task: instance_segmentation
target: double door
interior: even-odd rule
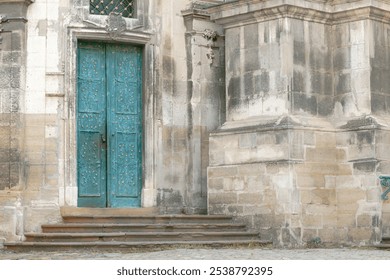
[[[123,207],[140,207],[142,179],[142,112],[141,108],[142,84],[142,49],[136,46],[91,42],[78,42],[77,89],[77,149],[78,207],[110,207],[114,208]]]

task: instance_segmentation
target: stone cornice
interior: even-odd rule
[[[235,12],[237,13],[223,16],[220,12],[214,13],[218,9],[208,9],[211,15],[211,19],[227,28],[249,24],[256,22],[260,22],[283,18],[290,18],[326,24],[333,24],[369,19],[377,21],[390,23],[390,9],[388,10],[372,6],[360,7],[354,9],[350,9],[342,11],[333,12],[298,6],[287,4],[244,12]]]
[[[0,0],[0,4],[6,3],[9,4],[24,4],[28,6],[29,5],[35,1],[33,0]]]
[[[358,5],[354,8],[342,9],[336,8],[330,4],[319,2],[312,3],[305,5],[308,1],[299,2],[300,6],[281,2],[289,2],[289,0],[285,1],[281,1],[277,0],[273,2],[274,6],[270,6],[271,1],[264,1],[252,0],[250,1],[244,1],[234,2],[217,7],[208,9],[211,19],[227,28],[249,24],[256,22],[260,22],[283,18],[291,18],[326,24],[336,24],[342,22],[348,22],[367,19],[370,19],[382,22],[390,22],[390,7],[389,3],[379,2],[383,5],[370,5],[366,6],[362,5]],[[244,8],[243,3],[247,4]]]

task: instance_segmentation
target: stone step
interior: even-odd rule
[[[86,208],[72,207],[67,206],[60,208],[60,212],[62,216],[71,216],[75,217],[80,216],[118,216],[116,215],[125,216],[154,216],[159,214],[158,208],[149,207],[151,208],[92,208],[84,207]]]
[[[63,219],[65,223],[99,223],[132,224],[158,224],[197,223],[197,224],[201,223],[205,224],[210,223],[232,223],[232,217],[219,215],[157,215],[153,216],[137,215],[130,216],[121,214],[113,215],[102,214],[102,215],[80,215],[73,215],[69,216],[63,215]]]
[[[374,246],[375,247],[379,249],[390,249],[390,237],[382,237],[382,239],[381,243]]]
[[[253,241],[259,240],[258,233],[246,232],[170,232],[165,232],[147,233],[143,232],[133,233],[125,233],[119,232],[117,233],[33,233],[25,234],[26,242],[110,242],[115,241],[134,242],[143,241],[141,242],[160,241],[170,241],[174,242],[183,241],[220,241],[255,240]]]
[[[63,223],[52,225],[42,225],[42,233],[26,233],[24,242],[9,242],[4,244],[5,247],[14,250],[26,248],[43,248],[47,250],[58,248],[74,248],[95,247],[103,248],[138,247],[143,248],[156,245],[166,246],[191,245],[205,245],[209,246],[247,244],[262,244],[258,232],[248,232],[244,224],[234,224],[232,217],[220,215],[158,215],[155,208],[115,209],[81,208],[62,207],[61,211]]]
[[[193,241],[195,240],[187,241],[150,241],[130,242],[126,241],[102,242],[9,242],[4,244],[6,250],[25,251],[40,250],[55,251],[59,249],[63,250],[92,249],[112,249],[116,252],[122,249],[129,250],[129,249],[144,250],[157,250],[161,249],[174,248],[176,249],[181,247],[185,248],[208,247],[212,248],[227,247],[231,248],[232,246],[236,247],[241,246],[246,248],[251,247],[262,247],[272,245],[270,242],[265,242],[257,240],[247,239],[249,240],[237,240],[233,241],[229,240],[228,241],[224,240],[208,241],[209,240]]]
[[[381,244],[390,244],[390,237],[383,237],[382,240]]]
[[[233,217],[221,215],[162,215],[158,214],[158,210],[155,208],[88,208],[66,207],[61,207],[61,213],[64,223],[95,223],[128,224],[161,224],[184,223],[201,223],[205,224],[212,223],[231,223]]]
[[[225,224],[227,223],[219,224],[173,224],[121,224],[99,223],[66,223],[62,224],[42,225],[42,233],[92,233],[127,232],[173,232],[177,231],[182,232],[232,232],[245,231],[247,227],[243,224]]]

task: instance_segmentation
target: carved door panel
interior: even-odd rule
[[[141,83],[141,65],[142,53],[140,48],[132,46],[85,42],[79,42],[78,55],[77,130],[78,194],[78,207],[139,207],[142,179],[142,160]]]

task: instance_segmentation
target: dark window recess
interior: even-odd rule
[[[108,15],[113,12],[127,18],[131,18],[134,17],[135,0],[90,0],[90,14],[99,15]]]

